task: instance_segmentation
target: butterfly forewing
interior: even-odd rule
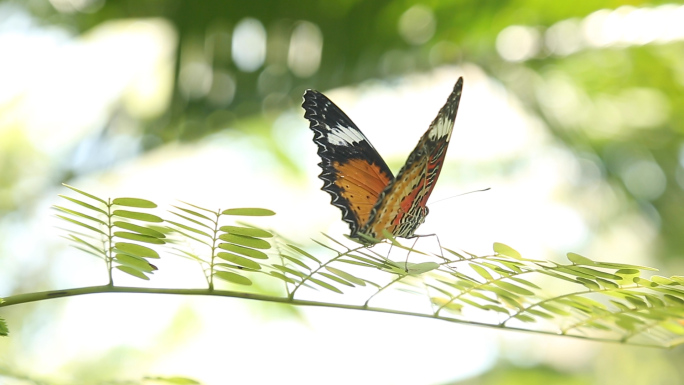
[[[370,214],[368,221],[362,226],[359,232],[378,239],[382,238],[383,230],[387,230],[395,236],[408,238],[413,236],[415,231],[424,221],[427,211],[426,204],[442,168],[453,127],[462,91],[463,79],[459,78],[452,92],[427,131],[422,137],[395,179],[389,183],[380,195]]]
[[[352,238],[362,226],[368,222],[372,210],[381,194],[393,179],[393,175],[386,164],[365,136],[344,112],[342,111],[324,95],[314,90],[307,90],[304,96],[304,101],[302,106],[305,110],[305,116],[310,122],[310,127],[314,132],[314,141],[318,146],[318,154],[321,158],[319,165],[323,171],[318,177],[324,181],[323,190],[330,194],[332,204],[341,209],[343,220],[349,224]]]

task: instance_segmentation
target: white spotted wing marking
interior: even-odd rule
[[[354,128],[346,126],[344,126],[338,122],[337,126],[331,127],[330,126],[327,136],[328,141],[333,145],[342,146],[349,146],[357,144],[363,141],[367,142],[369,146],[373,147],[368,140],[361,132],[358,128]]]

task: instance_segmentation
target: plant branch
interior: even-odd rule
[[[197,295],[227,297],[246,299],[303,306],[323,307],[376,312],[380,313],[410,316],[440,320],[459,324],[502,329],[500,325],[481,322],[463,320],[430,314],[383,308],[367,307],[363,305],[356,305],[342,304],[296,299],[252,293],[222,290],[198,289],[179,289],[159,288],[125,287],[103,285],[21,294],[2,298],[4,302],[0,303],[0,308],[27,303],[59,298],[78,296],[87,294],[110,293],[166,294],[177,295]],[[536,334],[561,336],[561,334],[549,331],[527,329],[508,326],[504,329]],[[601,342],[620,343],[617,339],[590,337],[581,335],[566,335],[562,336],[591,341]],[[642,343],[628,343],[633,346],[652,347],[661,347],[663,345]]]

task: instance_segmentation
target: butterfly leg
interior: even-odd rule
[[[440,257],[444,262],[444,266],[451,270],[455,270],[455,268],[451,267],[449,264],[451,261],[444,256],[443,251],[440,240],[437,234],[415,234],[410,238],[416,238],[416,240],[413,245],[412,248],[413,249],[419,238],[429,237],[434,236],[437,242],[439,249],[440,253]],[[408,256],[407,254],[406,265],[408,261]],[[410,252],[409,250],[409,254],[410,256]]]
[[[412,250],[414,249],[419,237],[418,236],[414,237],[416,238],[407,255],[405,262],[405,272],[407,273],[409,272],[408,267],[408,260]]]

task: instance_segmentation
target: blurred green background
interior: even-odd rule
[[[103,196],[137,195],[162,203],[182,199],[212,207],[251,205],[276,209],[281,221],[274,228],[296,227],[292,237],[303,243],[323,229],[341,235],[346,229],[320,189],[315,148],[299,105],[305,88],[324,91],[357,122],[396,171],[443,102],[458,76],[465,77],[464,96],[449,157],[432,199],[490,186],[493,192],[449,200],[430,210],[445,245],[480,250],[495,241],[507,242],[532,258],[556,259],[568,251],[581,252],[594,259],[651,265],[670,276],[684,273],[684,4],[656,1],[386,1],[334,0],[328,1],[30,0],[0,2],[0,295],[104,283],[104,268],[64,245],[49,212],[63,181]],[[68,299],[2,309],[13,333],[0,341],[0,381],[5,384],[137,382],[145,376],[185,375],[209,384],[234,383],[513,384],[684,384],[683,348],[665,351],[507,333],[430,322],[211,299],[102,296]],[[198,287],[202,280],[181,277],[183,266],[169,264],[168,273],[151,282],[155,286]]]

